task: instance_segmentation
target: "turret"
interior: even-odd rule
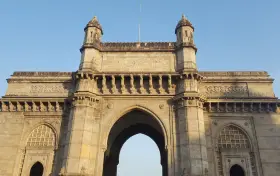
[[[177,37],[176,44],[177,50],[176,55],[177,53],[177,69],[176,69],[178,72],[182,72],[197,71],[196,60],[196,53],[197,49],[195,46],[193,38],[194,30],[194,28],[188,19],[187,19],[183,14],[181,19],[178,23],[175,30],[175,33]]]
[[[100,58],[101,58],[100,54],[101,40],[103,33],[102,27],[98,21],[96,16],[91,20],[90,20],[84,29],[85,33],[85,35],[83,45],[80,51],[81,51],[81,61],[79,69],[81,70],[88,71],[99,71],[101,62]]]
[[[101,42],[101,38],[103,34],[103,32],[102,27],[98,21],[96,16],[94,16],[94,18],[88,22],[88,23],[84,29],[85,33],[84,44],[87,43],[87,44],[94,43],[99,43]]]

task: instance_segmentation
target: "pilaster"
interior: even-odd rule
[[[64,166],[62,176],[78,176],[95,175],[96,168],[95,167],[99,161],[98,151],[100,150],[99,142],[100,130],[100,104],[101,100],[96,91],[96,81],[94,75],[92,74],[81,71],[79,71],[76,76],[77,78],[77,89],[73,97],[72,105],[69,120],[67,135],[65,152],[64,157]]]
[[[205,99],[202,95],[199,94],[198,86],[199,82],[202,78],[199,74],[195,72],[187,73],[181,75],[181,79],[178,83],[179,85],[177,90],[177,94],[174,99],[176,106],[176,115],[177,139],[179,163],[180,163],[178,169],[177,174],[186,174],[189,176],[201,176],[207,175],[208,171],[207,149],[206,146],[205,129],[203,111],[203,106]]]
[[[180,149],[179,153],[180,153],[180,165],[182,172],[184,169],[186,173],[191,176],[200,176],[205,175],[208,171],[207,150],[206,145],[205,130],[203,112],[203,100],[198,96],[196,97],[185,97],[178,100],[177,101],[176,111],[177,115],[177,128]]]

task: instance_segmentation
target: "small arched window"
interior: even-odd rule
[[[30,176],[43,176],[43,170],[44,170],[43,166],[40,162],[36,162],[31,168],[30,172]]]
[[[242,167],[236,164],[237,165],[233,165],[230,169],[230,176],[245,176],[245,175],[244,171]]]

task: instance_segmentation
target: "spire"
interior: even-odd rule
[[[177,29],[184,26],[188,26],[192,28],[193,30],[194,28],[190,22],[185,16],[186,15],[182,14],[182,18],[181,19],[178,23],[175,30],[175,35],[177,33]]]
[[[102,27],[99,22],[96,16],[94,16],[92,20],[90,20],[84,30],[85,30],[89,27],[94,27],[98,28],[101,32],[102,36],[103,34],[103,32]]]

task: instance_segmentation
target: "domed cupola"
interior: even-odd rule
[[[95,15],[93,19],[89,21],[84,30],[85,30],[90,27],[94,27],[100,30],[102,35],[103,35],[103,32],[102,27],[99,22],[96,16]]]
[[[100,44],[102,35],[103,35],[103,32],[102,27],[99,22],[96,16],[91,20],[90,20],[84,29],[85,33],[84,44]]]
[[[194,31],[194,28],[190,22],[185,16],[186,15],[182,15],[182,17],[180,21],[178,23],[175,30],[175,34],[177,34],[177,30],[182,27],[184,26],[188,26],[192,28]]]

